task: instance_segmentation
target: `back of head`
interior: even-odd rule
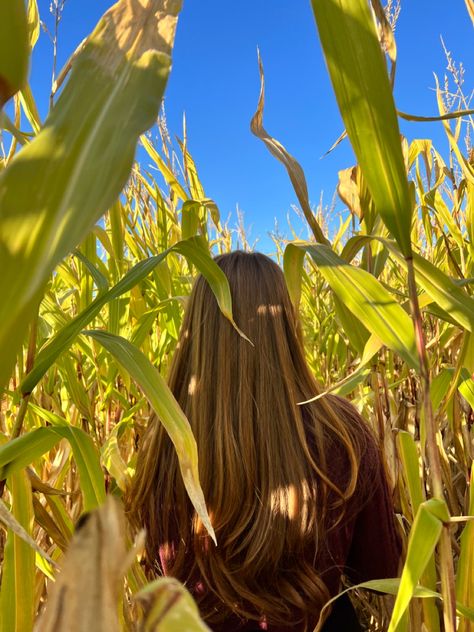
[[[160,550],[169,564],[166,571],[191,585],[200,583],[205,589],[196,593],[202,615],[211,623],[224,620],[232,611],[246,618],[259,618],[264,612],[270,622],[283,623],[297,611],[304,617],[318,611],[329,595],[308,551],[316,558],[330,498],[342,504],[354,489],[359,448],[347,425],[325,397],[304,407],[297,404],[318,394],[317,385],[305,361],[300,328],[280,267],[265,255],[238,251],[215,258],[230,282],[235,322],[253,343],[242,338],[222,314],[206,281],[199,276],[191,293],[169,377],[169,385],[191,424],[198,445],[200,479],[219,546],[212,545],[186,496],[173,446],[157,420],[153,421],[139,459],[130,510],[148,530],[147,559],[153,564]],[[337,444],[346,454],[349,474],[343,485],[334,484],[326,463],[327,451]]]

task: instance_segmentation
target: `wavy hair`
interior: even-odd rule
[[[362,434],[352,426],[347,406],[335,398],[324,397],[305,405],[298,405],[321,391],[306,362],[300,325],[279,266],[263,254],[237,251],[215,259],[228,278],[232,295],[234,319],[254,344],[243,339],[221,313],[212,292],[204,278],[198,276],[189,299],[167,383],[190,421],[198,446],[200,480],[218,544],[215,548],[187,497],[173,446],[160,422],[152,419],[139,453],[136,474],[128,498],[128,515],[134,525],[147,527],[146,559],[150,568],[169,574],[188,584],[197,601],[203,618],[210,624],[220,624],[233,614],[252,621],[264,616],[269,623],[286,625],[297,610],[307,625],[330,596],[316,564],[321,540],[341,519],[356,485]],[[346,474],[335,481],[328,461],[335,448],[344,454]],[[327,513],[337,516],[328,527]]]

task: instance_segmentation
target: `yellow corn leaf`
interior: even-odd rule
[[[33,49],[38,39],[40,32],[40,24],[39,13],[38,9],[37,0],[28,0],[27,16],[28,30],[29,44],[31,49]]]

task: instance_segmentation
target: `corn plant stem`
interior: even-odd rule
[[[426,450],[429,466],[431,487],[434,497],[444,500],[442,475],[440,458],[436,440],[436,430],[430,394],[430,371],[422,327],[422,318],[418,300],[413,261],[412,257],[406,257],[407,271],[411,311],[414,325],[417,350],[420,364],[420,373],[422,384],[423,402],[426,430]],[[439,573],[441,581],[441,590],[444,602],[443,613],[445,628],[445,632],[455,632],[456,626],[456,607],[454,571],[449,524],[443,526],[438,547],[440,558]]]

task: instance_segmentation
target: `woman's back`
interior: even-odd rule
[[[280,268],[264,255],[236,252],[216,259],[228,278],[232,293],[234,318],[253,344],[242,338],[220,312],[213,295],[203,278],[198,279],[191,295],[169,378],[170,387],[191,423],[198,447],[200,479],[219,546],[213,546],[187,498],[172,444],[160,424],[154,422],[141,452],[133,491],[131,513],[148,528],[147,557],[151,567],[184,581],[193,593],[206,621],[215,630],[247,629],[260,625],[272,630],[304,628],[313,624],[323,604],[338,590],[341,572],[352,555],[361,576],[365,575],[364,560],[350,543],[364,537],[358,523],[371,511],[379,512],[392,544],[387,560],[370,570],[392,575],[399,550],[390,513],[390,502],[380,457],[372,436],[354,409],[344,400],[327,396],[305,405],[298,405],[316,395],[319,389],[305,361],[300,329]]]

